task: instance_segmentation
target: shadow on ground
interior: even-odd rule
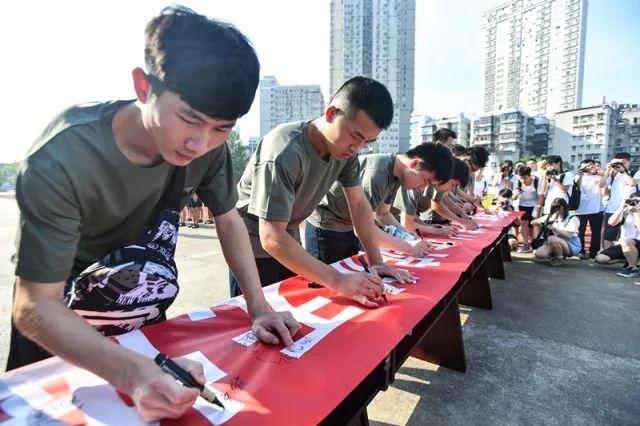
[[[369,407],[369,417],[373,424],[523,424],[637,424],[640,413],[640,316],[637,309],[640,304],[640,285],[635,284],[636,280],[616,277],[619,267],[600,268],[591,262],[569,259],[561,266],[553,267],[532,262],[531,255],[517,255],[506,267],[507,281],[492,280],[493,309],[489,311],[461,306],[468,373],[462,374],[411,358],[401,367],[391,388],[377,396]]]

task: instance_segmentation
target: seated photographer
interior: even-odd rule
[[[513,194],[511,190],[506,188],[499,191],[497,203],[493,206],[492,210],[514,211],[515,209],[512,203]],[[518,219],[514,222],[514,226],[510,227],[507,234],[509,244],[511,251],[518,249],[518,242],[515,231],[520,224],[522,220]]]
[[[518,181],[514,189],[513,200],[519,200],[518,210],[525,212],[521,219],[520,232],[523,243],[523,247],[518,251],[523,252],[531,252],[531,241],[530,222],[538,217],[544,200],[544,197],[539,179],[531,176],[531,168],[527,166],[523,166],[518,169]]]
[[[640,192],[636,192],[627,199],[610,218],[609,221],[612,226],[621,225],[621,236],[618,244],[610,247],[604,250],[595,257],[598,264],[610,264],[625,261],[627,264],[623,270],[616,275],[624,277],[640,277],[640,272],[637,266],[638,262],[638,253],[640,249],[640,210],[638,206],[640,205]]]
[[[620,224],[615,225],[611,225],[609,220],[631,193],[638,190],[634,188],[635,182],[629,173],[629,169],[631,162],[631,157],[629,153],[625,152],[614,154],[614,158],[606,165],[605,170],[604,177],[600,182],[600,187],[604,195],[609,197],[605,207],[604,222],[604,229],[602,239],[602,248],[606,249],[612,246],[614,241],[618,240]]]
[[[581,247],[580,240],[578,235],[579,227],[579,219],[574,215],[570,215],[568,203],[562,198],[557,198],[551,203],[549,214],[531,222],[540,231],[536,235],[536,239],[542,243],[534,251],[535,258],[543,260],[551,258],[552,262],[557,258],[575,256],[580,253]]]

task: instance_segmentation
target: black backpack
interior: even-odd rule
[[[576,210],[579,208],[581,197],[581,190],[579,186],[575,180],[573,184],[573,189],[569,198],[568,203],[570,210]],[[559,178],[560,182],[564,181],[565,172]]]

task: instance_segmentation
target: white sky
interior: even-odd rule
[[[28,147],[54,115],[69,105],[89,101],[133,98],[130,70],[143,64],[143,34],[145,23],[169,3],[165,1],[145,0],[74,1],[70,0],[44,1],[22,0],[3,7],[0,19],[2,63],[0,67],[3,101],[0,105],[0,163],[21,159]],[[416,0],[416,53],[415,110],[437,116],[452,115],[462,111],[469,117],[481,110],[482,70],[482,46],[481,13],[503,2],[498,0]],[[203,14],[232,22],[253,42],[261,62],[263,75],[275,75],[281,84],[321,84],[326,98],[329,73],[329,0],[219,0],[199,1],[183,0],[183,4]],[[258,105],[256,101],[251,112],[239,122],[243,139],[259,133]],[[584,103],[595,101],[585,98]],[[620,99],[629,102],[634,99]]]

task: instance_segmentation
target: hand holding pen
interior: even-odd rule
[[[366,272],[370,274],[372,273],[368,264],[364,256],[360,255],[359,254],[358,259]],[[386,302],[388,301],[386,297],[384,287],[383,290],[381,294],[382,299]]]
[[[200,396],[208,402],[224,410],[224,406],[213,392],[205,387],[204,384],[196,380],[193,375],[183,368],[180,365],[163,353],[159,353],[154,359],[155,363],[166,373],[170,375],[186,387],[198,389]],[[201,380],[203,382],[202,377]]]

